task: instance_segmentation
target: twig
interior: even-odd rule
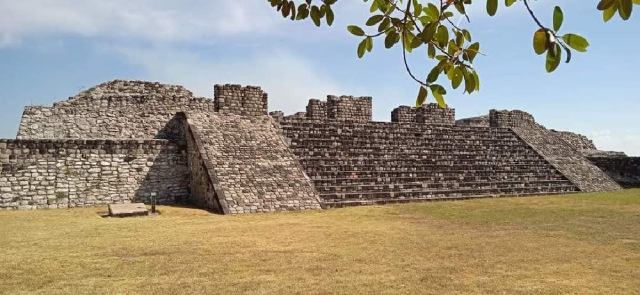
[[[543,29],[545,28],[537,18],[534,14],[530,7],[529,8],[528,0],[523,0],[524,4],[526,7],[529,13],[539,27]]]
[[[402,41],[401,39],[402,45],[403,59],[405,67],[407,71],[411,78],[423,86],[428,87],[430,86],[425,83],[416,78],[414,74],[411,71],[408,64],[406,56],[406,48],[404,40],[405,38],[406,31],[404,29],[402,32]],[[407,6],[403,22],[406,23],[408,15],[406,12],[410,11],[411,1],[412,0],[408,0],[410,1],[407,1]]]

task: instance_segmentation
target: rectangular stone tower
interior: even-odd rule
[[[243,86],[235,84],[228,84],[222,85],[216,84],[214,87],[214,99],[215,111],[225,114],[233,114],[247,116],[253,116],[268,115],[268,94],[259,87],[257,86]]]
[[[372,97],[367,97],[341,96],[327,95],[327,118],[340,120],[362,122],[370,122],[372,119]]]

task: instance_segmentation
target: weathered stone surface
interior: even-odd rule
[[[313,209],[321,209],[318,197],[311,182],[305,174],[271,117],[266,115],[249,117],[231,115],[198,113],[194,115],[186,114],[190,135],[188,139],[190,164],[196,180],[203,188],[192,188],[197,202],[217,211],[232,214]]]
[[[178,111],[207,112],[214,112],[214,101],[208,98],[196,97],[182,86],[168,85],[154,82],[113,80],[91,88],[65,101],[54,103],[53,107],[30,106],[25,108],[21,121],[17,137],[19,139],[55,138],[110,139],[165,139],[180,140],[182,128],[174,117]]]
[[[186,156],[180,147],[166,140],[85,140],[63,139],[10,140],[0,139],[6,147],[0,153],[11,157],[0,160],[1,168],[0,186],[2,190],[0,201],[0,209],[28,209],[73,207],[103,204],[138,202],[149,202],[151,193],[156,193],[158,204],[172,204],[186,199],[188,195],[188,170]],[[14,151],[21,151],[18,156]]]
[[[455,124],[459,126],[480,127],[490,127],[489,120],[489,115],[484,115],[482,116],[474,117],[457,120]]]
[[[116,217],[147,216],[149,213],[144,203],[129,203],[125,204],[111,204],[108,206],[109,212],[109,216]]]

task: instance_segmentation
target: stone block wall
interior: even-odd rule
[[[400,106],[392,110],[391,115],[391,121],[393,122],[404,123],[414,123],[416,118],[416,109],[409,106]]]
[[[393,110],[391,114],[391,121],[394,122],[417,123],[440,125],[455,125],[455,109],[451,108],[441,108],[437,103],[432,103],[428,104],[425,104],[418,108],[406,106],[401,106]]]
[[[136,202],[149,202],[151,193],[155,193],[159,204],[170,204],[183,201],[189,195],[187,158],[181,147],[166,140],[74,140],[70,139],[56,140],[14,140],[0,139],[0,209],[28,209],[76,207],[115,203]]]
[[[578,151],[587,150],[595,150],[597,149],[595,145],[592,140],[583,135],[565,131],[561,131],[551,130],[554,134],[556,136],[563,140],[573,148]]]
[[[220,85],[218,84],[214,86],[214,102],[216,111],[225,114],[233,114],[247,116],[259,116],[268,114],[268,95],[260,87],[254,86],[243,86],[235,84],[230,84]]]
[[[640,188],[640,157],[614,156],[607,156],[605,157],[588,157],[588,159],[624,188]]]
[[[310,119],[317,119],[322,120],[327,119],[327,102],[316,99],[310,99],[306,108],[306,117]]]
[[[468,118],[457,120],[455,124],[458,126],[479,127],[488,127],[490,126],[489,121],[489,115],[483,115],[485,116],[481,116]]]
[[[67,100],[55,103],[52,107],[32,106],[25,108],[17,135],[17,139],[50,139],[63,138],[102,139],[106,138],[117,139],[164,139],[181,140],[181,128],[178,121],[174,117],[178,111],[207,112],[214,112],[214,101],[206,98],[195,97],[192,93],[181,86],[168,85],[154,82],[113,80],[91,88]]]
[[[489,115],[489,123],[491,127],[515,127],[536,126],[537,124],[533,116],[526,112],[519,110],[514,110],[510,111],[506,110],[499,110],[491,109]]]
[[[451,108],[441,108],[437,103],[433,103],[423,105],[418,109],[416,111],[416,122],[420,123],[436,125],[455,125],[455,109]]]
[[[326,104],[327,106],[327,118],[345,121],[368,122],[372,120],[372,97],[339,96],[328,95]]]

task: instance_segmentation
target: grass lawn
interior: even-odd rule
[[[28,211],[0,212],[0,294],[7,294],[319,294],[441,294],[445,293],[640,294],[640,190],[628,190],[619,193],[520,198],[506,198],[356,207],[323,211],[224,216],[214,215],[202,210],[160,206],[161,216],[117,219],[99,217],[106,207]]]

